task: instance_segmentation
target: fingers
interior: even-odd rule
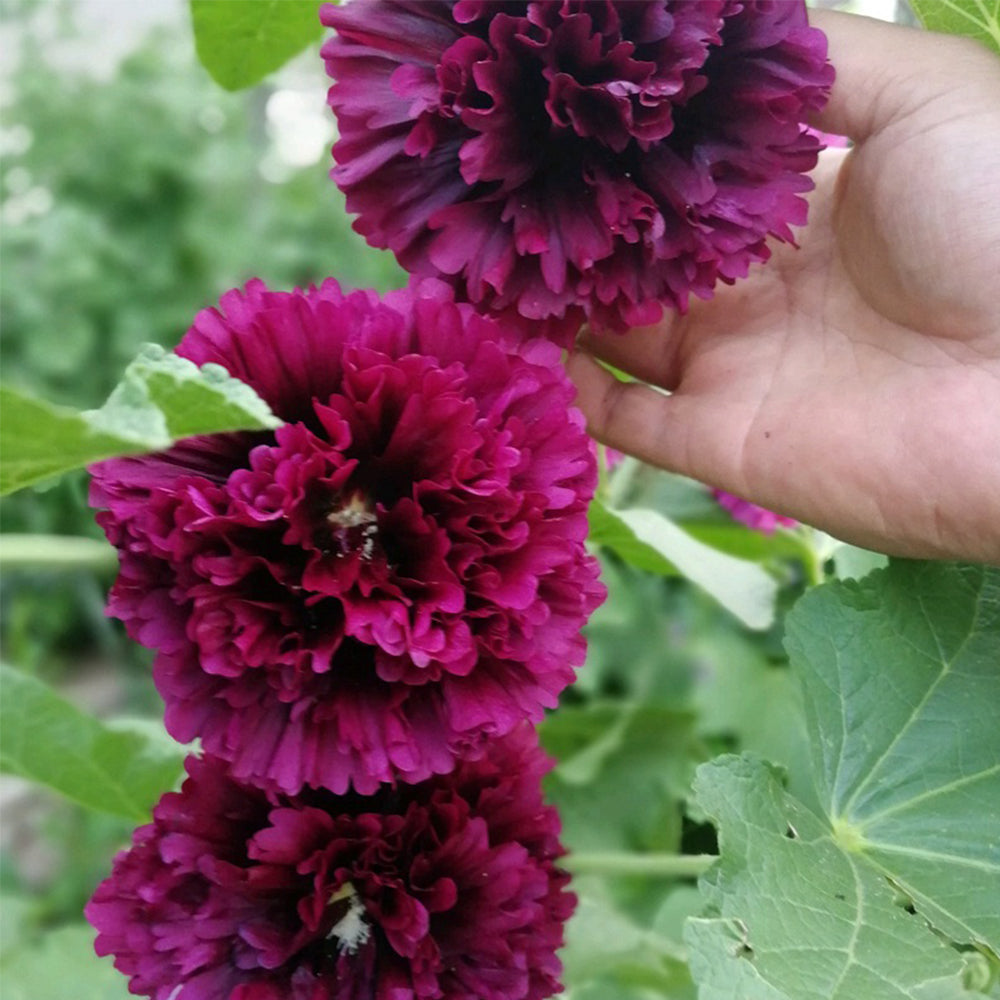
[[[567,360],[567,373],[578,389],[576,405],[580,407],[587,419],[588,429],[592,436],[612,447],[624,450],[644,461],[678,471],[677,437],[663,431],[664,424],[669,423],[669,397],[639,383],[623,384],[583,352],[574,351]]]
[[[686,318],[668,311],[663,321],[658,325],[633,329],[625,333],[584,331],[578,339],[578,346],[595,357],[643,382],[673,390],[680,381],[682,370],[678,353],[682,339],[681,328]]]
[[[933,98],[949,92],[968,72],[968,57],[978,55],[976,45],[967,40],[892,24],[861,16],[814,9],[809,12],[810,23],[828,35],[829,58],[836,71],[836,78],[828,105],[812,119],[812,124],[824,131],[862,141],[918,110]]]
[[[732,481],[738,476],[739,439],[729,431],[740,426],[740,420],[727,420],[726,406],[720,399],[707,406],[695,398],[669,395],[639,383],[621,383],[583,351],[575,351],[567,360],[567,372],[578,389],[577,403],[587,419],[589,432],[597,439],[653,465],[738,492],[744,484]]]

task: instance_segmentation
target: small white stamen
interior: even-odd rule
[[[374,552],[377,535],[377,524],[366,524],[362,531],[362,558],[366,560],[370,560]]]
[[[377,524],[377,516],[359,493],[353,493],[344,507],[330,512],[327,516],[327,521],[336,527],[345,528],[350,528],[366,526],[373,526]]]
[[[371,928],[365,920],[366,911],[352,884],[346,883],[330,897],[329,905],[346,899],[348,903],[347,911],[331,929],[326,938],[330,939],[337,938],[338,948],[341,953],[355,954],[358,948],[369,940],[371,933]]]
[[[345,505],[327,514],[325,519],[333,527],[335,536],[339,542],[342,554],[347,554],[351,548],[356,547],[358,533],[360,536],[361,557],[369,562],[375,553],[378,534],[378,517],[368,500],[359,492],[355,492],[350,495]]]

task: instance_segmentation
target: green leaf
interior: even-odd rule
[[[1000,701],[1000,569],[933,563],[893,562],[860,580],[832,583],[809,592],[789,615],[787,647],[802,686],[820,816],[785,791],[782,773],[754,757],[724,757],[697,770],[695,799],[719,827],[721,861],[701,880],[710,920],[689,922],[686,935],[701,1000],[736,996],[772,1000],[939,1000],[971,997],[983,978],[950,942],[995,956],[1000,944],[1000,842],[997,837],[1000,796],[1000,732],[995,710]]]
[[[692,716],[655,705],[605,702],[579,707],[565,706],[547,718],[541,728],[542,742],[560,763],[546,781],[547,795],[560,810],[566,846],[575,851],[610,850],[673,851],[679,848],[682,807],[697,760],[706,757],[692,733]]]
[[[694,633],[691,640],[694,652],[702,665],[693,699],[697,732],[707,739],[720,738],[730,740],[718,749],[738,749],[786,764],[789,788],[809,807],[818,807],[809,760],[809,744],[802,702],[801,685],[785,664],[775,664],[754,641],[754,636],[717,627],[711,631],[706,627]]]
[[[54,405],[8,387],[0,387],[0,496],[44,479],[109,457],[163,450],[179,439],[193,435],[273,428],[281,424],[252,389],[212,363],[199,367],[161,348],[149,344],[127,368],[121,381],[102,408],[83,412]]]
[[[0,891],[0,968],[8,956],[22,947],[28,932],[33,912],[33,901],[19,894]]]
[[[198,58],[214,79],[227,90],[237,90],[252,86],[283,65],[299,52],[319,39],[323,29],[318,17],[319,3],[315,0],[191,0],[191,13]]]
[[[739,920],[693,918],[688,921],[684,937],[689,950],[689,963],[693,977],[700,987],[699,1000],[716,1000],[793,1000],[788,994],[777,990],[763,979],[752,961],[747,960],[752,954],[748,947],[746,926]]]
[[[648,571],[665,575],[681,574],[700,587],[751,629],[765,629],[774,621],[778,584],[766,571],[755,563],[728,555],[698,541],[673,522],[656,511],[640,508],[616,511],[596,500],[590,505],[590,538],[593,543],[608,547],[627,563]]]
[[[147,820],[150,808],[163,791],[172,787],[180,775],[184,751],[164,736],[158,738],[124,722],[115,729],[82,712],[42,682],[5,665],[0,665],[3,693],[0,703],[0,771],[40,783],[87,807],[141,822]]]
[[[836,577],[840,579],[861,579],[873,570],[886,567],[889,561],[885,555],[842,543],[835,548],[832,554],[832,559]]]
[[[985,943],[1000,954],[1000,724],[1000,569],[939,563],[896,562],[856,583],[843,583],[817,589],[801,600],[788,619],[788,650],[802,678],[817,786],[832,823],[863,857],[911,897],[918,910],[953,941]]]
[[[695,783],[696,799],[719,826],[721,859],[701,881],[713,921],[689,921],[685,940],[691,950],[692,972],[700,987],[699,1000],[891,1000],[921,1000],[949,995],[969,996],[961,991],[963,964],[958,952],[929,929],[921,915],[908,912],[892,884],[855,852],[844,848],[827,825],[784,791],[779,771],[757,758],[726,756],[700,768]]]
[[[912,8],[924,26],[930,30],[975,38],[995,51],[1000,52],[1000,2],[987,0],[910,0]]]
[[[679,576],[677,568],[654,548],[640,541],[622,520],[618,514],[599,500],[595,499],[591,502],[588,515],[589,521],[589,539],[592,543],[606,548],[613,552],[626,563],[644,571],[664,576]]]
[[[565,980],[571,999],[583,998],[625,1000],[656,997],[680,1000],[695,997],[680,942],[672,940],[655,927],[644,927],[618,907],[602,880],[593,876],[574,880],[574,888],[578,896],[577,908],[567,927],[567,943],[561,954],[565,969]]]
[[[99,959],[93,950],[94,930],[81,923],[62,927],[46,934],[33,946],[14,949],[4,954],[0,966],[2,975],[4,1000],[117,1000],[127,1000],[130,996],[126,978],[115,970],[110,959]]]

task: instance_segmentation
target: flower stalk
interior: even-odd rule
[[[715,855],[688,855],[663,852],[640,853],[624,852],[575,852],[562,859],[561,864],[576,875],[592,874],[610,876],[625,876],[632,875],[659,878],[698,878],[718,859]]]

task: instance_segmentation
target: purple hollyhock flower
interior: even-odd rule
[[[111,876],[98,887],[85,912],[98,931],[96,952],[115,955],[115,966],[130,979],[131,992],[160,1000],[540,1000],[560,990],[561,964],[555,954],[576,899],[565,889],[569,876],[555,865],[562,853],[557,812],[543,804],[539,782],[549,763],[524,723],[512,736],[491,743],[482,759],[460,763],[451,774],[414,785],[383,786],[372,797],[308,790],[292,797],[235,781],[217,758],[189,758],[182,791],[165,795],[155,809],[153,822],[136,830],[131,848],[117,856]]]
[[[804,225],[807,205],[800,195],[814,186],[804,174],[814,166],[822,143],[801,123],[827,99],[834,74],[826,59],[826,36],[809,26],[801,0],[504,0],[358,0],[321,7],[321,21],[337,31],[321,50],[334,81],[328,97],[340,125],[333,174],[358,218],[354,226],[371,244],[392,249],[405,269],[448,279],[464,298],[485,309],[548,321],[552,337],[571,339],[581,321],[618,330],[657,321],[664,304],[685,310],[691,294],[707,299],[718,279],[730,284],[770,254],[766,238],[793,242],[791,225]]]
[[[794,528],[800,523],[791,518],[778,514],[751,502],[719,489],[713,489],[712,494],[716,501],[736,520],[750,528],[768,535],[773,534],[777,527]]]
[[[597,561],[586,553],[587,505],[596,481],[595,459],[555,345],[526,337],[508,321],[483,318],[433,280],[379,298],[372,292],[342,293],[335,280],[305,291],[271,292],[256,280],[198,316],[176,352],[199,364],[213,361],[252,386],[285,423],[278,431],[190,438],[161,454],[106,461],[94,467],[91,501],[108,538],[120,551],[120,573],[108,606],[136,640],[158,651],[153,675],[166,704],[166,728],[181,742],[200,738],[204,750],[230,761],[235,776],[297,792],[304,784],[366,793],[395,778],[413,782],[451,769],[454,758],[552,707],[586,653],[580,627],[603,597]]]

